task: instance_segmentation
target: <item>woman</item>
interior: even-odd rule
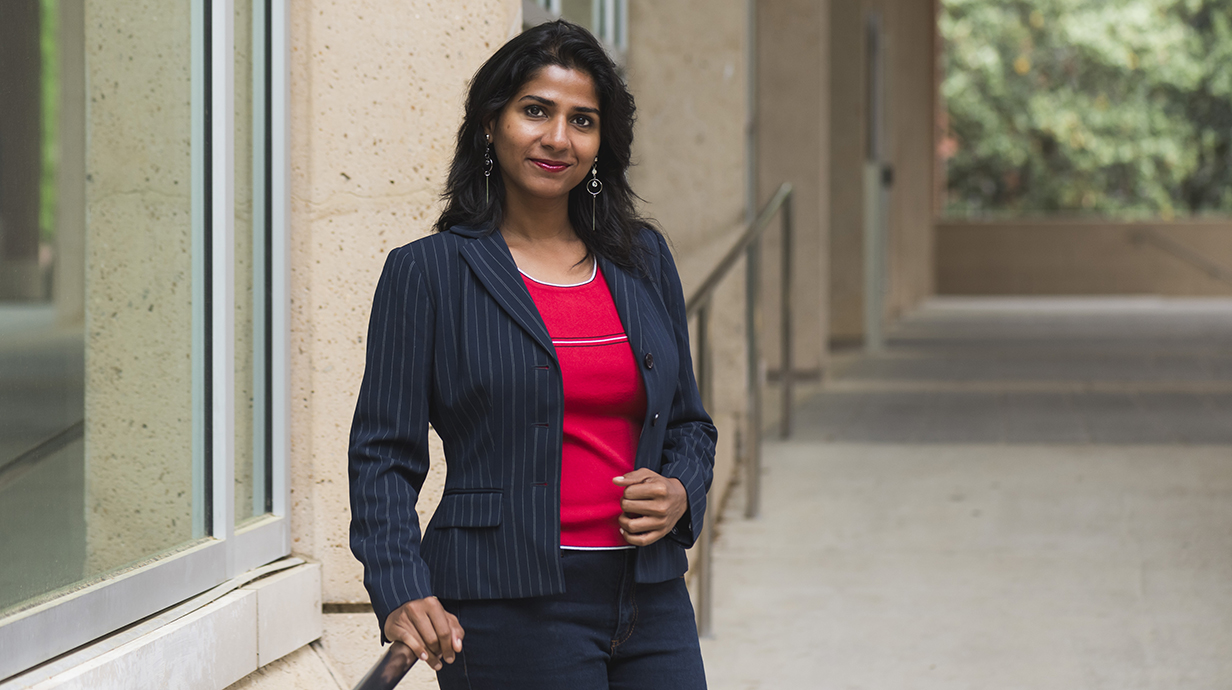
[[[399,640],[435,669],[442,688],[692,689],[706,687],[692,610],[684,584],[685,552],[702,529],[716,432],[700,402],[691,364],[681,285],[663,236],[634,213],[634,196],[627,183],[634,114],[634,102],[601,45],[584,29],[560,20],[528,30],[505,45],[480,68],[472,82],[436,233],[391,252],[377,287],[369,331],[367,362],[350,438],[351,547],[365,567],[365,583],[386,640]],[[443,440],[448,470],[444,495],[421,539],[414,505],[428,469],[427,427],[430,422]]]

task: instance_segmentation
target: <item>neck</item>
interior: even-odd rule
[[[576,240],[576,235],[568,218],[568,196],[563,196],[556,199],[544,199],[527,196],[510,189],[506,195],[504,215],[500,231],[507,241]]]

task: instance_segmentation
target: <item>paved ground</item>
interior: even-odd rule
[[[763,517],[745,522],[739,504],[728,506],[715,552],[715,635],[703,644],[712,689],[829,688],[843,689],[976,688],[1155,689],[1232,688],[1232,302],[944,300],[931,303],[897,327],[884,356],[843,359],[828,389],[799,407],[794,440],[767,445]]]
[[[81,578],[85,562],[85,519],[83,510],[85,490],[84,449],[80,438],[31,464],[20,462],[22,456],[84,418],[84,342],[81,330],[57,326],[55,310],[47,305],[0,305],[0,610],[54,588]]]

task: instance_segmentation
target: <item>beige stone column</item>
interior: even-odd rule
[[[828,349],[829,315],[830,137],[829,0],[761,0],[758,4],[758,205],[764,204],[784,181],[792,183],[794,190],[793,294],[794,328],[793,348],[796,369],[810,374],[824,370]],[[766,313],[774,316],[767,323],[778,323],[781,290],[779,276],[781,249],[778,226],[768,229],[764,290]],[[766,328],[763,339],[774,370],[779,368],[780,335],[778,329]]]
[[[831,0],[830,5],[830,199],[830,337],[837,343],[859,341],[863,336],[863,293],[864,270],[863,255],[864,195],[863,172],[866,154],[866,106],[865,3],[860,0]]]

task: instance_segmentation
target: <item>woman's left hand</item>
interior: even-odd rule
[[[683,485],[678,479],[665,477],[649,469],[642,468],[613,479],[614,484],[625,487],[621,503],[622,513],[618,520],[623,536],[627,543],[636,546],[646,546],[660,540],[670,532],[684,514],[688,507],[687,493]]]

